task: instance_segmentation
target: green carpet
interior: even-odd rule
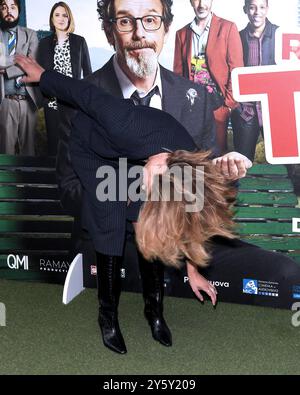
[[[176,374],[180,375],[193,374],[300,374],[300,327],[296,328],[291,325],[292,312],[284,310],[220,303],[215,310],[208,301],[203,305],[192,299],[165,298],[165,316],[173,334],[173,347],[165,348],[152,339],[149,328],[142,314],[143,307],[141,295],[122,293],[120,308],[120,324],[129,353],[123,356],[112,353],[102,345],[97,322],[96,290],[87,290],[66,307],[61,302],[63,287],[55,285],[28,283],[0,280],[0,301],[6,305],[6,327],[0,327],[0,374]]]

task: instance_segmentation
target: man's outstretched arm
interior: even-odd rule
[[[113,97],[100,88],[93,85],[86,81],[75,80],[53,71],[46,71],[33,59],[18,55],[14,59],[22,68],[28,76],[24,77],[24,82],[40,82],[40,88],[47,95],[56,97],[78,108],[97,124],[98,128],[91,128],[90,133],[95,137],[100,134],[119,154],[132,160],[142,160],[159,153],[166,149],[173,151],[180,149],[191,151],[195,150],[196,146],[192,138],[184,128],[170,115],[162,111],[148,107],[134,105],[132,101]],[[97,152],[97,148],[94,143],[91,149]]]
[[[45,71],[34,59],[20,55],[15,55],[15,62],[24,70],[27,75],[23,77],[22,81],[26,83],[33,82],[39,82],[41,91],[49,97],[57,97],[61,100],[70,104],[87,114],[112,133],[117,130],[118,134],[122,129],[124,132],[127,130],[132,118],[131,114],[134,104],[129,101],[116,98],[108,94],[102,89],[82,80],[76,80],[53,71]]]

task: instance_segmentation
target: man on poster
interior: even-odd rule
[[[219,17],[212,13],[213,0],[190,0],[190,2],[195,14],[195,19],[176,33],[175,51],[174,58],[174,72],[196,83],[204,85],[212,97],[219,107],[214,112],[217,130],[217,139],[219,147],[223,153],[227,151],[227,128],[231,110],[237,107],[238,103],[232,98],[231,73],[234,68],[243,66],[243,52],[240,37],[236,25],[232,22]]]
[[[268,65],[275,65],[275,34],[278,26],[271,23],[267,17],[269,9],[268,0],[246,0],[243,9],[249,20],[248,24],[240,33],[243,47],[244,59],[244,65],[248,67]],[[242,103],[237,109],[232,112],[232,121],[234,137],[234,146],[237,151],[247,156],[250,160],[254,159],[257,141],[262,130],[262,114],[260,102],[249,102],[247,103]]]
[[[35,155],[34,142],[34,136],[37,118],[37,111],[41,98],[39,88],[33,84],[22,84],[20,81],[24,73],[17,65],[12,65],[4,69],[0,70],[0,154],[16,155],[17,151],[20,155],[31,156]],[[34,57],[35,59],[38,45],[38,39],[36,34],[33,30],[19,26],[20,4],[20,0],[1,0],[0,5],[0,42],[5,50],[7,58],[17,53]]]

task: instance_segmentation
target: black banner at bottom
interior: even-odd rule
[[[104,375],[102,376],[7,376],[2,376],[0,381],[4,384],[6,383],[12,391],[18,389],[32,393],[41,393],[47,385],[47,391],[57,391],[57,385],[63,383],[68,392],[73,389],[77,391],[81,387],[85,393],[93,394],[104,393],[124,393],[134,393],[173,392],[178,393],[179,391],[195,393],[199,393],[205,389],[210,389],[224,391],[224,385],[230,385],[232,380],[236,380],[231,376],[215,376],[212,383],[212,376],[191,375],[183,376],[176,375],[172,376],[150,376],[142,375],[136,376],[128,375],[120,376]],[[269,390],[271,384],[288,377],[289,385],[293,379],[293,376],[268,376],[266,382]],[[260,388],[264,389],[264,382],[260,378]]]

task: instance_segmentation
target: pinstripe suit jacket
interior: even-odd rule
[[[176,75],[168,70],[161,68],[161,72],[163,96],[163,110],[169,113],[183,125],[191,135],[199,149],[212,149],[215,155],[218,155],[216,144],[216,135],[212,104],[209,96],[204,88]],[[56,168],[57,172],[57,177],[62,205],[73,215],[78,216],[81,203],[81,186],[78,178],[73,169],[71,162],[69,148],[69,138],[71,127],[69,121],[70,116],[66,117],[62,113],[62,118],[60,126],[60,139],[58,147],[58,151]],[[122,98],[123,96],[117,77],[114,70],[112,58],[103,67],[87,77],[87,80],[96,86],[101,88],[115,97]],[[187,98],[187,92],[191,89],[195,89],[198,96],[193,105]],[[70,108],[63,111],[69,112],[73,110]]]
[[[43,93],[50,96],[54,96],[73,105],[78,106],[81,110],[73,121],[73,125],[70,142],[70,148],[73,167],[78,175],[83,187],[83,225],[88,230],[97,251],[109,255],[122,255],[125,241],[127,210],[127,187],[124,201],[120,200],[118,194],[121,190],[119,183],[123,176],[118,174],[119,166],[119,158],[125,157],[130,161],[141,161],[164,150],[166,148],[173,151],[178,149],[193,150],[197,148],[191,136],[177,120],[165,112],[148,107],[140,106],[135,106],[131,100],[118,99],[108,94],[103,90],[87,82],[77,81],[49,71],[44,73],[40,85]],[[117,196],[116,201],[99,202],[96,193],[99,183],[106,180],[106,174],[98,175],[98,169],[108,165],[116,169],[115,181]]]

